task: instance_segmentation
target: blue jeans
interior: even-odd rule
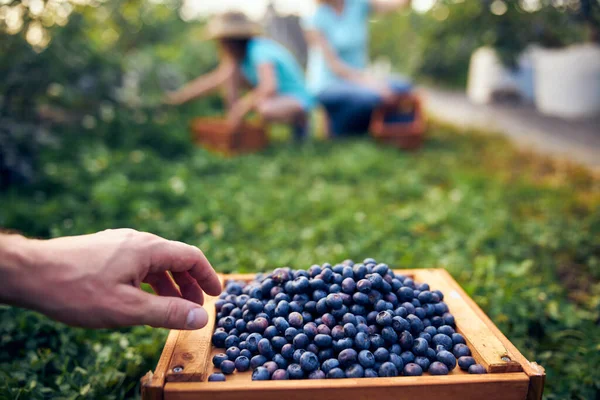
[[[380,95],[371,89],[346,81],[337,81],[321,92],[317,97],[318,101],[326,110],[329,117],[329,125],[330,132],[333,136],[337,136],[347,134],[362,134],[368,131],[371,116],[373,111],[382,103],[382,99]],[[412,86],[408,81],[397,78],[388,80],[389,87],[392,91],[399,94],[412,91]]]

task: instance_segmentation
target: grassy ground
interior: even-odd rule
[[[594,399],[600,396],[600,351],[597,339],[600,335],[600,184],[583,171],[518,152],[501,138],[462,133],[435,125],[424,149],[412,154],[378,146],[366,139],[343,140],[333,143],[311,143],[298,147],[281,141],[263,153],[226,160],[189,147],[184,123],[163,128],[110,126],[91,135],[67,134],[64,146],[42,153],[43,175],[33,188],[14,188],[0,195],[0,226],[15,228],[32,235],[49,236],[83,233],[111,227],[133,227],[201,246],[218,271],[260,271],[286,265],[302,269],[313,263],[371,256],[399,268],[446,267],[526,356],[548,369],[546,399]],[[0,308],[0,397],[41,398],[60,395],[64,398],[115,398],[134,395],[137,379],[153,366],[162,348],[166,332],[144,328],[94,332],[67,328],[33,313],[9,308]],[[113,131],[133,133],[121,136]]]

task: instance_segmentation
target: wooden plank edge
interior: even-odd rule
[[[141,394],[143,400],[163,400],[163,392],[166,379],[167,369],[170,363],[171,358],[174,352],[180,330],[171,330],[168,335],[166,342],[154,372],[150,371],[140,380],[141,386]]]
[[[531,362],[524,357],[520,352],[500,330],[487,315],[463,289],[445,269],[440,269],[441,273],[445,275],[456,291],[463,296],[465,300],[479,317],[489,328],[503,344],[506,348],[512,360],[520,364],[525,374],[530,378],[529,391],[527,400],[541,400],[542,398],[546,375],[543,367],[535,362]]]

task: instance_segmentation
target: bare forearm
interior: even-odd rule
[[[0,233],[0,303],[15,305],[28,305],[23,303],[21,294],[24,292],[24,286],[28,283],[26,276],[33,271],[35,267],[33,251],[33,244],[38,241],[29,239],[17,234],[10,234]]]
[[[411,5],[411,0],[371,0],[371,5],[375,13],[382,14],[393,12],[401,8],[407,7]]]

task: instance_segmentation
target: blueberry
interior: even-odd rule
[[[279,332],[277,328],[274,326],[272,325],[266,328],[263,334],[263,336],[264,338],[271,339],[279,334]]]
[[[285,368],[283,369],[278,369],[272,374],[271,379],[272,380],[287,380],[289,379],[289,375]]]
[[[389,357],[389,361],[393,363],[399,371],[403,371],[402,370],[404,366],[404,362],[402,358],[398,355],[393,353],[390,353]]]
[[[332,309],[337,309],[341,308],[343,304],[343,300],[341,296],[337,293],[332,293],[327,296],[326,301],[328,306]]]
[[[241,318],[237,320],[235,324],[235,328],[240,332],[244,332],[246,329],[246,322],[242,319]]]
[[[461,370],[466,371],[468,370],[470,366],[476,364],[476,362],[474,358],[469,356],[458,357],[458,364]]]
[[[436,328],[432,326],[428,326],[424,328],[424,332],[429,334],[432,338],[438,333]]]
[[[384,326],[388,326],[392,325],[392,321],[393,317],[392,313],[388,311],[383,311],[379,312],[376,318],[376,321],[378,325]]]
[[[240,356],[240,349],[237,347],[230,347],[226,350],[226,354],[229,360],[233,361]]]
[[[469,374],[487,374],[487,370],[482,365],[478,364],[473,364],[475,365],[471,365],[468,369]]]
[[[308,379],[325,379],[326,377],[325,373],[321,370],[314,370],[316,371],[312,371],[308,376]]]
[[[331,330],[327,325],[321,324],[317,326],[317,330],[318,334],[331,335]]]
[[[257,346],[259,354],[263,355],[267,358],[271,358],[273,356],[274,352],[270,343],[269,339],[263,338],[258,342],[258,346]]]
[[[281,354],[275,354],[273,357],[273,362],[275,362],[279,368],[286,369],[289,363],[288,362]]]
[[[414,293],[412,289],[408,287],[404,286],[405,287],[402,287],[398,290],[397,295],[399,299],[399,301],[406,302],[407,302],[411,301],[414,297]]]
[[[375,266],[372,271],[377,274],[378,274],[382,276],[386,275],[388,273],[389,269],[388,265],[381,263]]]
[[[310,341],[307,335],[303,333],[296,335],[293,340],[293,344],[296,349],[305,349],[308,345]]]
[[[373,334],[369,336],[369,339],[371,343],[371,347],[372,349],[376,349],[385,345],[385,342],[383,338],[378,334]]]
[[[295,279],[294,278],[293,285],[293,289],[295,293],[303,293],[310,289],[310,285],[309,281],[306,277],[302,276]]]
[[[287,344],[283,346],[281,350],[281,355],[288,360],[291,360],[293,357],[294,350],[295,350],[292,344]]]
[[[340,379],[345,378],[345,374],[343,370],[339,368],[332,368],[326,375],[327,379]]]
[[[419,338],[425,339],[428,343],[428,344],[431,343],[432,339],[432,336],[429,334],[425,332],[421,332],[419,335]]]
[[[299,363],[301,356],[307,351],[303,349],[298,349],[294,351],[293,355],[293,359],[294,363]]]
[[[365,370],[365,377],[368,378],[375,378],[379,376],[376,370],[368,368],[370,369],[368,369]]]
[[[410,324],[410,331],[413,335],[418,336],[419,333],[423,331],[424,327],[422,320],[416,316],[411,314],[409,314],[406,319]]]
[[[334,351],[332,348],[329,348],[321,350],[318,353],[319,360],[321,361],[325,361],[326,360],[334,357]]]
[[[336,325],[331,331],[331,337],[335,340],[343,339],[345,336],[344,329],[342,326],[338,325]]]
[[[336,283],[337,284],[332,284],[329,288],[329,292],[332,293],[337,293],[341,292],[341,287],[340,285]]]
[[[376,349],[373,354],[374,354],[376,362],[378,362],[382,363],[388,360],[389,358],[389,352],[386,348],[382,347]]]
[[[437,328],[438,327],[442,326],[444,323],[443,319],[442,318],[438,316],[435,316],[430,319],[431,323],[431,325]]]
[[[430,364],[428,372],[432,375],[446,375],[450,372],[449,371],[446,365],[441,362],[436,361]]]
[[[430,291],[426,290],[420,292],[417,298],[423,304],[430,303],[432,300],[432,294]]]
[[[452,351],[456,358],[459,358],[465,356],[471,356],[471,352],[467,345],[463,344],[456,344],[453,349],[453,351]]]
[[[269,326],[269,323],[266,318],[262,317],[257,317],[254,321],[255,328],[255,332],[261,333],[265,331]]]
[[[395,343],[390,348],[390,353],[391,353],[395,354],[400,355],[402,352],[401,348],[399,344]]]
[[[252,377],[250,378],[254,381],[260,381],[269,380],[270,378],[270,374],[268,370],[264,367],[257,367],[252,373]]]
[[[419,356],[417,357],[415,357],[414,363],[420,366],[423,371],[427,371],[428,370],[431,363],[431,362],[427,357]]]
[[[343,327],[343,331],[346,337],[354,338],[356,336],[357,332],[357,328],[351,323],[346,323]]]
[[[329,310],[329,306],[327,305],[327,301],[325,296],[324,298],[322,298],[317,301],[316,310],[319,315],[323,315],[327,313]]]
[[[366,317],[368,326],[369,325],[372,325],[376,323],[376,320],[378,313],[377,311],[372,311],[368,313]]]
[[[415,309],[415,313],[414,315],[418,317],[421,321],[421,323],[423,319],[425,319],[426,314],[425,310],[421,307],[416,307]]]
[[[358,304],[352,304],[350,308],[350,312],[355,315],[358,316],[366,315],[366,310],[365,306]]]
[[[321,370],[327,374],[329,371],[340,366],[340,364],[338,360],[334,358],[331,358],[324,361],[323,362],[321,366]]]
[[[271,339],[271,344],[274,350],[280,352],[284,345],[288,343],[288,342],[284,337],[278,336],[276,336]]]
[[[261,355],[256,355],[250,359],[250,368],[253,369],[257,369],[255,368],[262,366],[266,361],[267,363],[267,359],[265,356]]]
[[[212,342],[215,347],[220,348],[224,348],[225,346],[225,340],[228,336],[227,332],[222,331],[218,331],[220,332],[215,332],[212,337]]]
[[[414,362],[415,358],[414,354],[410,351],[406,351],[402,353],[400,355],[405,365],[406,364]]]
[[[320,275],[322,280],[323,280],[328,283],[332,281],[333,277],[333,271],[330,269],[325,268],[321,273]]]
[[[403,283],[404,283],[404,285],[414,290],[416,288],[414,280],[410,278],[406,278]]]
[[[280,301],[277,305],[274,312],[274,315],[278,317],[284,317],[288,315],[289,313],[289,302],[287,301]]]
[[[291,327],[297,328],[301,328],[303,325],[303,319],[302,315],[298,312],[293,312],[288,315],[288,322]]]
[[[398,370],[394,364],[390,362],[385,362],[380,367],[378,372],[380,377],[391,377],[398,376]]]
[[[248,359],[252,358],[253,354],[247,349],[242,349],[240,353],[240,356],[244,356],[248,358]]]
[[[406,302],[401,304],[401,307],[405,308],[408,314],[414,314],[416,308],[415,307],[412,303]]]
[[[272,375],[273,372],[279,368],[279,367],[276,363],[272,361],[268,361],[263,364],[263,367],[267,369],[270,375]]]
[[[348,324],[357,325],[358,323],[357,317],[353,314],[351,313],[347,313],[343,315],[342,320],[342,324]]]
[[[263,311],[263,303],[259,300],[254,298],[250,298],[246,303],[247,309],[252,312],[252,313],[257,314]]]
[[[404,367],[403,372],[405,376],[420,376],[423,374],[423,370],[421,366],[415,363],[409,363]]]
[[[364,368],[359,364],[354,364],[347,368],[346,368],[345,372],[346,378],[360,378],[364,377]]]
[[[452,340],[454,345],[459,344],[466,344],[466,341],[462,335],[458,333],[455,333],[451,335]]]
[[[318,333],[316,324],[312,322],[308,322],[310,323],[305,324],[303,328],[303,332],[310,338],[308,339],[313,339],[317,334]]]
[[[213,356],[212,361],[214,366],[218,368],[220,368],[222,362],[229,359],[229,358],[226,354],[222,353],[220,353]]]
[[[400,335],[399,339],[399,343],[402,348],[402,349],[407,350],[412,349],[414,342],[413,336],[412,336],[410,332],[406,331],[403,331]]]
[[[293,341],[294,337],[298,334],[298,330],[297,329],[293,327],[288,327],[290,328],[287,328],[284,334],[284,337],[289,341]]]
[[[233,361],[229,360],[224,360],[220,365],[221,372],[227,375],[231,374],[234,372],[235,368],[235,364]]]
[[[410,329],[410,324],[407,320],[402,317],[398,316],[394,316],[392,319],[392,327],[396,332],[401,333]]]
[[[322,323],[329,327],[331,329],[336,325],[336,321],[335,317],[331,314],[329,313],[325,313],[327,314],[322,315],[321,320],[322,318]]]
[[[250,367],[250,360],[248,357],[244,356],[240,356],[235,359],[234,363],[236,370],[240,372],[244,372],[248,370]]]
[[[399,306],[401,307],[397,307],[394,311],[395,316],[401,317],[405,319],[408,314],[408,312],[405,307]]]
[[[303,315],[306,311],[307,312],[310,314],[315,314],[316,312],[316,301],[308,301],[304,306],[304,310]]]
[[[372,273],[366,276],[366,277],[371,283],[373,289],[378,289],[382,287],[383,283],[383,279],[381,275],[374,273]]]
[[[457,361],[455,356],[451,353],[448,351],[444,350],[437,353],[437,360],[445,364],[449,370],[453,370],[456,366]]]
[[[366,350],[362,350],[358,355],[358,361],[363,367],[368,368],[373,367],[375,364],[375,356],[370,351]]]
[[[327,287],[326,284],[322,281],[319,282],[323,282],[323,289],[317,289],[313,292],[312,297],[313,301],[318,302],[323,299],[326,299],[327,293],[324,289],[328,288]],[[318,311],[318,309],[316,308],[314,309]]]
[[[287,369],[288,374],[290,379],[302,379],[304,376],[304,372],[299,364],[293,363],[295,364],[290,364]]]
[[[435,309],[435,313],[437,316],[441,316],[446,313],[449,312],[449,309],[446,303],[442,302],[441,302],[434,304]]]
[[[230,342],[230,344],[232,344],[239,343],[240,339],[239,338],[239,331],[238,331],[234,328],[228,332],[229,336],[227,337],[232,337],[232,336],[236,338],[234,343]],[[227,338],[226,340],[226,347],[227,345]],[[228,346],[231,347],[233,346]]]
[[[299,363],[301,367],[304,371],[309,372],[313,371],[319,368],[320,365],[319,360],[316,354],[306,351],[308,352],[303,353],[301,357],[300,358]]]
[[[378,291],[373,289],[368,295],[369,299],[369,303],[373,305],[377,303],[378,301],[382,299],[383,296],[382,296],[381,292]]]
[[[371,342],[368,335],[364,332],[360,332],[355,335],[354,341],[356,348],[360,350],[367,350],[370,348]]]
[[[323,334],[317,334],[314,339],[314,343],[321,348],[326,348],[331,346],[333,341],[331,336]]]
[[[449,336],[439,333],[434,336],[433,335],[432,341],[433,345],[438,346],[442,346],[447,350],[451,350],[453,346],[452,340]]]
[[[208,377],[208,381],[226,381],[226,378],[224,374],[220,373],[213,373]]]
[[[359,280],[363,279],[366,275],[367,273],[367,269],[364,264],[360,263],[353,265],[353,270],[354,278],[358,280]]]
[[[444,325],[437,328],[437,332],[448,336],[451,337],[455,332],[455,331],[452,327],[447,325]]]
[[[354,292],[356,288],[356,283],[353,278],[348,277],[343,280],[341,284],[342,292],[350,294],[354,293]]]
[[[333,346],[334,351],[339,352],[343,351],[341,350],[352,348],[354,343],[352,339],[350,338],[345,338],[337,341],[334,341]]]
[[[352,298],[354,302],[358,305],[367,306],[370,302],[369,297],[366,293],[357,292],[353,294]]]
[[[384,340],[388,343],[393,344],[391,343],[396,343],[398,339],[398,336],[395,330],[390,326],[385,326],[381,331],[381,335]]]
[[[340,363],[340,365],[345,367],[349,366],[357,361],[357,355],[358,357],[356,350],[349,348],[348,348],[341,351],[338,356],[338,360]]]

